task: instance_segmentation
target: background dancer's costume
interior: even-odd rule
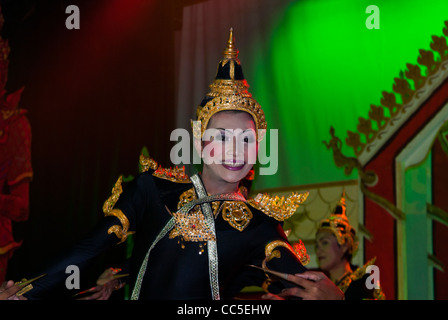
[[[31,162],[31,129],[26,110],[19,108],[19,104],[23,88],[10,93],[6,92],[6,85],[8,77],[9,56],[10,48],[8,42],[0,37],[0,284],[5,280],[8,263],[15,250],[21,246],[22,242],[14,233],[17,222],[23,222],[27,220],[29,216],[28,199],[28,185],[32,178],[33,174]],[[4,19],[0,7],[0,33],[3,28]],[[18,185],[22,185],[19,189]]]
[[[163,169],[152,158],[140,156],[141,173],[124,187],[120,178],[113,189],[111,196],[104,204],[105,217],[91,234],[69,252],[52,267],[46,270],[47,275],[34,283],[34,289],[25,295],[31,299],[38,299],[51,288],[63,285],[66,278],[65,268],[71,264],[84,267],[100,252],[104,251],[108,246],[125,241],[128,235],[135,232],[133,250],[129,269],[130,275],[131,299],[211,299],[232,298],[245,286],[263,286],[275,292],[291,283],[271,280],[264,272],[248,265],[264,266],[277,271],[289,273],[300,273],[306,271],[304,265],[308,257],[303,247],[293,247],[288,242],[282,228],[282,221],[294,214],[299,204],[306,200],[307,194],[293,194],[285,199],[260,194],[255,198],[247,200],[241,192],[226,194],[208,195],[199,175],[188,177],[182,169]],[[238,110],[248,112],[254,119],[257,129],[267,129],[263,111],[247,90],[248,86],[244,78],[231,33],[223,59],[219,64],[216,78],[210,87],[211,91],[198,108],[197,118],[201,123],[195,122],[193,132],[196,138],[201,138],[211,116],[217,112],[227,110]]]
[[[369,289],[366,284],[370,275],[367,271],[368,266],[374,265],[376,258],[373,258],[359,268],[350,263],[351,272],[347,272],[339,279],[334,283],[344,292],[345,300],[360,300],[367,299],[384,300],[385,296],[378,282],[375,288]],[[330,231],[336,238],[337,243],[340,245],[346,244],[348,248],[349,261],[356,252],[358,247],[358,242],[355,228],[351,226],[346,215],[345,193],[341,198],[334,211],[327,219],[320,221],[317,231],[324,230]]]

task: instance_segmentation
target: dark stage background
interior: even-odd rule
[[[179,24],[178,13],[187,2],[131,0],[60,1],[10,0],[1,2],[5,23],[2,34],[3,38],[8,39],[11,48],[9,74],[8,93],[25,86],[19,107],[27,110],[32,130],[32,161],[34,177],[30,187],[30,216],[28,221],[15,226],[16,237],[24,240],[23,246],[16,251],[9,268],[8,278],[16,280],[28,276],[41,264],[76,242],[103,216],[102,207],[119,175],[137,174],[138,158],[142,147],[147,146],[152,156],[165,166],[169,166],[170,133],[175,127],[175,115],[174,32]],[[125,246],[121,245],[100,258],[89,273],[81,275],[81,280],[94,279],[124,253]],[[80,9],[81,30],[68,30],[65,26],[66,15],[65,8],[69,5],[77,5]]]

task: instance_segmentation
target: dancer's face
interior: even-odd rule
[[[317,233],[316,238],[315,248],[319,266],[322,270],[326,271],[330,271],[336,267],[340,264],[344,262],[345,254],[347,250],[347,246],[338,244],[336,237],[332,232],[326,230],[322,230]]]
[[[202,156],[204,164],[203,173],[207,173],[215,179],[223,182],[234,183],[238,182],[244,179],[253,166],[256,160],[258,147],[257,143],[255,123],[251,115],[245,112],[226,111],[222,111],[213,115],[208,123],[208,127],[203,137]]]

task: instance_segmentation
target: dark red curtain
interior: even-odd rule
[[[15,280],[25,277],[42,263],[81,238],[102,216],[102,205],[109,195],[114,183],[120,174],[137,174],[138,158],[142,147],[147,146],[152,156],[169,167],[170,133],[175,127],[174,105],[174,34],[177,23],[176,8],[172,1],[128,0],[42,1],[25,0],[21,1],[2,1],[5,24],[2,36],[9,40],[11,46],[8,91],[25,86],[20,107],[27,110],[32,130],[32,161],[34,177],[30,187],[30,217],[27,222],[15,225],[15,236],[24,240],[23,246],[14,253],[7,276]],[[80,30],[68,30],[65,26],[66,15],[65,10],[68,5],[77,5],[80,10]],[[88,276],[96,278],[112,261],[105,257]],[[106,256],[123,255],[124,245],[117,250]]]

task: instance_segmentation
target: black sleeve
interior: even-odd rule
[[[81,274],[96,258],[110,247],[117,244],[120,240],[114,233],[108,234],[109,228],[114,225],[122,226],[120,220],[114,216],[108,216],[101,219],[97,225],[84,238],[71,248],[63,252],[49,263],[43,266],[36,276],[42,274],[47,274],[33,283],[33,289],[23,296],[31,300],[42,299],[66,298],[74,295],[73,290],[68,290],[65,285],[66,279],[70,276],[70,272],[66,273],[67,267],[71,265],[77,266]],[[120,196],[114,208],[119,208],[129,220],[130,226],[128,231],[136,230],[138,222],[141,218],[146,208],[147,197],[146,196],[147,188],[145,188],[148,179],[152,181],[152,177],[149,175],[142,174],[125,186],[123,193]]]
[[[306,272],[307,268],[303,266],[298,256],[289,249],[282,246],[279,246],[274,249],[278,252],[271,260],[266,263],[267,268],[271,270],[283,273],[292,274],[296,274]],[[287,281],[283,279],[280,279],[272,275],[268,275],[272,281],[269,287],[269,291],[274,294],[279,293],[282,289],[298,286],[295,284]],[[290,246],[292,245],[285,239],[285,243]]]
[[[66,279],[70,276],[71,272],[66,273],[67,267],[73,265],[78,267],[81,274],[99,254],[103,252],[109,247],[117,243],[117,237],[113,234],[108,235],[108,230],[112,225],[119,224],[119,220],[114,217],[104,217],[94,229],[89,232],[87,236],[80,241],[70,249],[60,254],[47,265],[44,265],[36,275],[46,274],[44,277],[32,283],[33,289],[24,295],[27,299],[34,300],[56,298],[64,299],[74,294],[72,290],[68,290],[65,285]]]
[[[136,178],[123,188],[124,189],[113,209],[119,209],[122,211],[129,221],[129,231],[136,231],[137,227],[149,205],[149,201],[151,198],[151,191],[155,193],[154,181],[152,175],[146,172],[139,175]]]
[[[263,232],[258,233],[264,235],[255,241],[258,243],[246,265],[241,269],[239,273],[228,286],[225,293],[226,298],[233,297],[245,287],[252,286],[262,287],[264,282],[268,279],[266,275],[263,271],[248,265],[262,266],[262,262],[266,258],[265,251],[266,246],[274,241],[280,241],[290,246],[280,223],[276,222],[262,225]],[[274,257],[265,265],[270,269],[274,271],[292,274],[302,273],[308,270],[302,264],[298,256],[288,249],[282,246],[278,246],[274,248],[279,253],[278,257]],[[296,286],[295,284],[269,276],[271,280],[270,284],[268,288],[269,292],[276,294],[285,288]]]

